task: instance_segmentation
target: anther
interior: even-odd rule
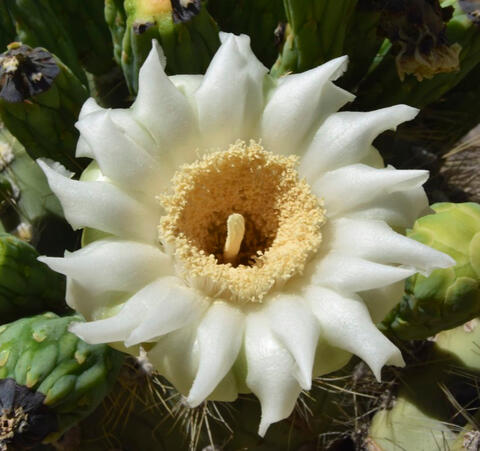
[[[227,263],[234,263],[238,255],[245,232],[245,221],[243,215],[236,213],[232,213],[234,214],[230,214],[227,220],[227,236],[224,248],[223,254],[224,258]]]

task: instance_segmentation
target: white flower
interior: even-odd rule
[[[302,389],[309,390],[313,377],[341,368],[354,353],[366,361],[378,379],[384,364],[404,365],[400,352],[374,325],[399,300],[403,280],[414,273],[454,264],[449,257],[393,231],[409,227],[428,204],[422,185],[428,177],[427,171],[385,168],[380,156],[370,143],[381,132],[413,118],[418,110],[402,105],[371,112],[335,112],[354,97],[331,82],[345,70],[347,58],[338,58],[312,70],[274,80],[251,52],[247,36],[222,35],[222,44],[204,76],[194,75],[165,76],[156,44],[140,72],[140,91],[132,108],[124,110],[103,110],[91,98],[84,106],[77,125],[81,133],[76,155],[94,158],[98,166],[77,182],[40,162],[73,227],[103,231],[98,240],[63,258],[41,258],[47,265],[68,276],[67,302],[91,322],[74,324],[72,330],[89,343],[122,342],[134,354],[141,343],[156,369],[173,383],[193,407],[207,399],[234,400],[239,393],[253,392],[261,401],[262,415],[259,432],[263,435],[270,424],[289,416]]]

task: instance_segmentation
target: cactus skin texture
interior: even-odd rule
[[[130,92],[134,94],[138,91],[138,72],[151,49],[152,39],[157,39],[166,55],[166,73],[171,74],[203,74],[220,44],[217,25],[208,13],[203,3],[198,0],[191,0],[186,3],[198,5],[197,13],[184,14],[179,11],[183,8],[179,2],[144,0],[125,0],[124,5],[127,17],[126,27],[122,43],[122,49],[121,64]],[[178,5],[172,8],[172,4]]]
[[[111,41],[108,27],[104,19],[104,6],[103,2],[96,0],[64,0],[60,1],[56,0],[50,0],[49,4],[56,16],[67,31],[77,52],[79,60],[84,68],[89,72],[95,75],[101,75],[106,73],[114,66],[112,42]]]
[[[33,158],[46,157],[61,163],[72,171],[79,171],[82,167],[82,161],[74,158],[78,132],[74,126],[81,107],[89,95],[87,90],[69,69],[55,56],[40,48],[34,49],[14,42],[7,51],[0,56],[0,114],[3,121],[10,131],[24,146],[29,155]]]
[[[479,405],[473,402],[478,396],[476,385],[480,371],[480,357],[478,351],[478,345],[480,338],[480,320],[476,318],[461,326],[441,332],[435,336],[433,346],[419,364],[407,368],[400,378],[401,384],[397,398],[391,410],[382,410],[376,413],[371,424],[366,445],[367,451],[395,451],[400,449],[420,451],[430,451],[436,449],[473,451],[479,449],[473,445],[480,435],[470,423],[474,414],[473,406]]]
[[[0,190],[1,208],[0,219],[5,230],[11,233],[15,232],[19,225],[24,224],[31,229],[32,235],[28,241],[37,243],[46,223],[52,219],[57,220],[63,217],[62,209],[57,199],[50,190],[45,176],[36,163],[32,160],[18,140],[0,123],[0,185],[6,189]]]
[[[403,299],[389,314],[381,324],[381,328],[388,333],[392,333],[402,339],[424,339],[446,329],[452,328],[464,323],[480,314],[480,205],[473,203],[439,203],[432,205],[435,214],[425,216],[417,220],[412,230],[407,233],[409,237],[448,254],[456,260],[456,265],[450,268],[435,270],[427,278],[419,273],[407,280]]]
[[[28,388],[31,392],[44,395],[41,407],[45,406],[56,415],[57,427],[55,431],[50,430],[45,440],[49,441],[91,413],[100,403],[113,386],[123,360],[122,354],[105,345],[89,345],[68,331],[69,323],[82,320],[79,316],[59,317],[51,312],[41,315],[23,319],[2,326],[0,336],[0,379],[14,379],[16,384]],[[29,426],[28,422],[17,432],[24,432]],[[3,391],[10,386],[3,384]],[[7,394],[1,393],[0,398],[4,398]]]
[[[124,0],[105,0],[105,9],[104,7],[105,20],[110,30],[114,51],[114,59],[120,66],[122,62],[122,47],[123,37],[125,33],[127,18],[124,6]]]
[[[7,10],[14,22],[16,27],[17,40],[32,47],[42,47],[46,48],[51,52],[57,55],[84,84],[87,81],[85,73],[80,64],[75,46],[66,28],[61,22],[51,7],[50,0],[3,0]]]
[[[328,0],[319,2],[314,0],[284,0],[284,6],[288,23],[286,27],[284,44],[279,56],[272,68],[271,73],[275,76],[280,76],[290,72],[302,72],[319,65],[333,58],[343,55],[347,26],[354,11],[357,0]]]
[[[18,319],[22,317],[50,310],[61,312],[67,311],[64,301],[65,283],[64,277],[53,271],[44,264],[37,260],[38,252],[29,244],[9,234],[0,233],[0,320],[1,324]]]

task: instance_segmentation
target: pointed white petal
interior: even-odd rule
[[[190,161],[194,154],[195,149],[193,144],[198,132],[197,120],[187,99],[174,85],[165,73],[161,61],[160,54],[161,50],[157,42],[155,41],[149,54],[139,73],[139,91],[132,110],[135,117],[150,133],[156,141],[159,155],[168,152],[173,161],[180,164]]]
[[[67,220],[74,229],[89,227],[122,237],[142,240],[152,243],[156,241],[156,228],[159,217],[159,207],[155,204],[154,200],[141,202],[131,197],[115,186],[105,182],[85,182],[73,180],[65,177],[49,167],[44,161],[36,160],[48,178],[49,186],[59,199]]]
[[[383,287],[375,289],[364,291],[360,294],[361,297],[368,309],[372,318],[372,321],[376,324],[382,321],[392,308],[400,302],[404,293],[405,281],[400,281],[393,284]]]
[[[340,218],[330,222],[331,233],[326,244],[328,248],[348,255],[386,264],[400,264],[424,273],[429,273],[436,268],[446,268],[455,264],[454,260],[449,256],[430,247],[395,232],[384,221],[377,221],[357,219]]]
[[[305,177],[311,182],[318,178],[321,173],[359,162],[371,153],[371,143],[379,134],[387,130],[394,129],[403,122],[413,119],[419,110],[403,105],[396,105],[391,107],[368,112],[340,112],[329,116],[317,131],[308,150],[302,159],[299,169],[300,174]]]
[[[103,174],[126,189],[134,191],[136,190],[149,192],[153,196],[159,192],[162,186],[162,178],[165,186],[173,173],[162,174],[162,165],[145,150],[121,128],[113,122],[111,112],[107,110],[91,114],[75,124],[81,133],[83,139],[87,141]]]
[[[198,327],[197,338],[199,349],[199,364],[198,371],[188,397],[188,402],[192,407],[196,407],[209,396],[230,370],[238,355],[243,339],[244,315],[239,309],[224,302],[215,302],[208,310]]]
[[[306,297],[310,302],[314,313],[318,318],[325,338],[333,345],[346,350],[355,354],[364,360],[372,370],[376,378],[380,381],[382,367],[387,364],[399,366],[404,366],[404,362],[399,349],[390,342],[376,327],[372,321],[366,307],[360,298],[351,298],[345,297],[333,291],[324,288],[311,286],[306,291]]]
[[[119,291],[134,292],[161,276],[172,274],[173,270],[173,265],[170,257],[162,252],[158,247],[131,241],[126,241],[107,239],[94,242],[62,258],[58,257],[39,257],[40,261],[46,264],[55,271],[75,280],[91,293],[100,293],[106,291]]]
[[[169,380],[182,395],[186,396],[189,391],[197,371],[199,359],[198,348],[195,344],[196,332],[196,325],[192,324],[183,328],[170,333],[159,339],[157,343],[147,354],[150,361],[159,372]]]
[[[420,170],[398,170],[391,167],[377,169],[361,164],[355,164],[325,173],[312,185],[312,191],[318,196],[324,199],[326,208],[330,219],[341,213],[347,212],[375,199],[383,198],[391,193],[420,187],[428,178],[428,171]]]
[[[104,110],[96,101],[94,98],[90,97],[85,102],[82,106],[82,107],[79,114],[79,120],[83,119],[83,118],[92,113],[93,113]]]
[[[297,363],[298,368],[295,374],[302,388],[308,390],[311,388],[312,376],[312,371],[315,357],[315,353],[320,333],[320,328],[317,320],[312,314],[309,306],[300,297],[287,294],[282,294],[269,301],[267,314],[269,318],[272,330],[279,340],[292,355]]]
[[[404,228],[408,228],[412,227],[416,219],[421,216],[428,213],[428,200],[425,191],[421,186],[413,189],[398,192],[390,193],[386,196],[378,198],[376,197],[360,205],[356,208],[349,210],[348,216],[352,218],[359,218],[379,220],[383,220],[392,226]]]
[[[320,123],[346,103],[355,97],[351,94],[335,86],[331,81],[336,79],[345,71],[348,57],[344,56],[330,61],[316,68],[299,74],[289,75],[280,79],[277,87],[272,93],[263,113],[261,124],[261,132],[263,145],[268,151],[284,154],[302,154],[308,140]]]
[[[327,286],[345,292],[355,292],[382,287],[398,281],[405,279],[414,274],[416,270],[385,265],[372,262],[364,259],[342,254],[334,251],[331,251],[324,256],[319,257],[317,261],[310,262],[314,272],[313,274],[312,281],[315,285]]]
[[[247,374],[246,381],[248,388],[260,399],[262,414],[258,434],[264,436],[269,426],[273,423],[288,417],[294,408],[297,399],[301,391],[301,387],[294,376],[295,368],[295,362],[289,352],[282,346],[271,332],[268,318],[261,312],[249,314],[246,319],[245,340],[245,348],[247,363]]]
[[[134,297],[140,299],[145,307],[145,315],[141,322],[124,341],[127,347],[144,342],[151,341],[161,336],[185,326],[198,318],[206,308],[200,294],[185,286],[181,279],[177,277],[163,277],[153,282],[137,293]]]
[[[208,148],[219,147],[224,148],[238,139],[246,140],[258,137],[256,128],[263,106],[263,82],[267,69],[258,60],[250,49],[250,38],[245,35],[237,36],[230,34],[226,38],[213,58],[207,70],[202,83],[195,94],[201,132],[204,138],[204,146]]]
[[[99,105],[94,98],[90,97],[83,105],[79,114],[79,121],[85,118],[87,115],[101,111],[106,111]],[[76,152],[76,157],[83,157],[94,158],[92,148],[88,142],[80,135],[77,143]]]

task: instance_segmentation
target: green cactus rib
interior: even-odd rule
[[[37,240],[37,231],[43,228],[43,224],[52,217],[63,218],[63,213],[59,201],[50,189],[45,176],[36,163],[32,160],[18,140],[0,123],[0,176],[0,183],[2,187],[0,191],[0,204],[2,208],[0,216],[0,220],[3,224],[4,230],[13,233],[21,223],[32,228],[32,242]]]
[[[64,302],[65,290],[65,280],[63,276],[53,271],[44,264],[37,260],[39,254],[31,245],[7,233],[0,233],[0,323],[3,324],[25,316],[39,313],[50,310],[64,313],[67,309]]]
[[[49,4],[53,12],[67,31],[75,48],[81,63],[88,72],[96,75],[100,75],[109,71],[114,65],[112,44],[108,27],[104,19],[104,6],[103,2],[96,0],[83,0],[79,2],[78,0],[50,0]]]
[[[446,329],[452,328],[462,324],[480,314],[480,205],[473,203],[439,203],[432,206],[435,214],[425,216],[417,220],[412,230],[407,233],[409,237],[448,254],[456,260],[456,266],[449,268],[435,270],[427,277],[418,273],[407,280],[403,299],[387,316],[381,324],[381,329],[402,339],[424,339]]]
[[[8,44],[16,39],[16,34],[15,25],[12,19],[6,6],[5,2],[0,2],[0,49],[5,48]]]
[[[279,56],[271,70],[271,74],[278,77],[290,72],[302,72],[317,66],[333,58],[343,55],[347,27],[353,14],[357,0],[328,0],[320,2],[312,0],[284,0],[284,6],[288,23],[286,28],[284,44]]]
[[[251,46],[253,51],[260,60],[268,67],[274,63],[278,55],[277,45],[281,41],[282,35],[282,30],[286,20],[285,12],[283,6],[283,0],[209,0],[207,4],[207,9],[218,24],[222,31],[238,34],[247,34],[251,39]]]
[[[67,30],[58,18],[52,9],[50,4],[50,0],[5,0],[4,3],[14,21],[16,27],[17,39],[27,45],[34,47],[43,47],[56,54],[70,69],[82,83],[86,84],[87,81],[85,73],[80,64],[75,46]]]
[[[153,39],[157,39],[166,55],[166,73],[171,74],[200,74],[205,72],[210,61],[220,44],[217,25],[207,12],[206,8],[202,5],[198,14],[187,22],[181,23],[174,23],[171,7],[154,11],[154,5],[148,9],[149,0],[125,0],[125,8],[127,19],[125,31],[122,42],[121,64],[130,92],[134,94],[138,92],[138,72],[151,49]]]
[[[364,110],[389,106],[400,103],[405,103],[414,107],[422,108],[441,98],[446,93],[453,88],[480,63],[480,27],[473,21],[473,17],[462,10],[459,1],[454,1],[452,6],[455,8],[453,16],[447,24],[446,31],[446,37],[449,43],[458,43],[461,47],[459,58],[459,70],[447,73],[440,73],[427,80],[419,81],[412,75],[407,76],[402,82],[398,75],[394,56],[390,50],[363,81],[358,90],[358,96],[353,104],[353,108]]]
[[[14,71],[9,71],[2,66],[1,70],[5,72],[1,85],[2,89],[0,96],[0,114],[3,121],[9,130],[21,143],[32,158],[46,157],[61,163],[72,171],[79,171],[82,167],[82,161],[75,158],[75,150],[78,137],[78,132],[74,126],[81,108],[88,96],[86,88],[64,64],[53,55],[40,48],[32,49],[27,46],[16,46],[1,55],[5,63],[13,58],[20,62]],[[40,75],[40,81],[47,80],[47,71],[57,68],[52,82],[40,84],[34,79],[29,71],[32,62]],[[11,89],[4,94],[7,87],[12,85],[19,89],[15,92]],[[12,99],[12,93],[16,96]],[[35,58],[39,59],[38,63]]]
[[[122,47],[123,37],[125,33],[127,18],[124,6],[124,0],[105,0],[105,9],[104,7],[105,20],[110,30],[114,49],[114,59],[120,66],[122,61]]]
[[[348,90],[353,91],[367,74],[369,69],[373,63],[380,50],[383,40],[378,32],[378,28],[380,19],[380,12],[371,7],[369,0],[359,0],[348,23],[344,44],[343,53],[349,56],[349,61],[347,70],[338,82],[338,85]]]
[[[400,387],[393,408],[389,410],[382,410],[376,413],[371,424],[366,445],[369,451],[379,450],[392,451],[400,449],[429,451],[434,449],[465,450],[476,449],[461,446],[469,443],[469,438],[480,437],[471,424],[479,420],[479,412],[474,417],[472,399],[479,396],[476,390],[476,381],[480,373],[480,358],[478,352],[478,344],[480,337],[480,320],[476,318],[461,326],[441,332],[434,337],[433,346],[426,351],[426,355],[422,356],[421,363],[407,367],[400,379]]]
[[[51,312],[45,314],[23,319],[1,326],[0,331],[0,379],[13,378],[17,384],[25,386],[31,390],[46,395],[43,403],[56,413],[59,427],[57,434],[61,433],[91,413],[100,403],[113,386],[123,360],[123,354],[105,345],[89,345],[68,331],[69,324],[83,320],[79,316],[59,317]]]

